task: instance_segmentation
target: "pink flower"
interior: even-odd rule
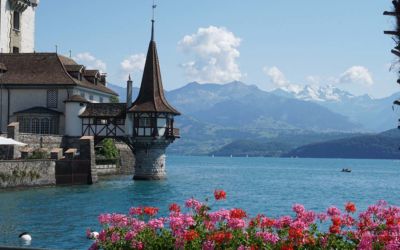
[[[102,242],[105,242],[107,237],[107,234],[105,230],[102,230],[101,232],[100,230],[99,237],[98,239]]]
[[[129,213],[130,215],[134,215],[134,216],[138,215],[142,215],[144,212],[142,207],[132,207],[131,209],[130,207]]]
[[[268,232],[258,232],[257,231],[256,236],[262,239],[266,243],[271,243],[275,244],[279,241],[279,237],[276,235],[272,233]]]
[[[133,241],[131,246],[132,246],[133,249],[141,250],[144,249],[144,245],[143,242],[139,241]]]
[[[208,240],[204,242],[203,242],[202,246],[202,250],[213,250],[215,249],[215,245],[213,241]]]
[[[97,242],[95,242],[90,246],[89,250],[98,250],[99,248]]]
[[[317,218],[322,222],[326,221],[328,217],[327,214],[323,213],[319,213],[318,215],[317,213]]]
[[[332,217],[335,216],[339,216],[341,215],[341,211],[337,208],[333,206],[332,206],[328,208],[327,212],[328,216]]]
[[[117,243],[120,239],[120,237],[118,233],[114,232],[113,232],[111,236],[111,242],[113,243]]]
[[[202,203],[192,198],[193,199],[189,199],[185,202],[185,206],[188,208],[191,208],[197,211],[199,211],[202,206]]]
[[[288,226],[289,226],[292,221],[292,218],[289,216],[283,216],[281,217],[277,220],[275,222],[275,226],[278,228],[282,228]]]
[[[228,225],[227,223],[228,227],[229,227],[233,229],[241,229],[245,227],[245,221],[242,219],[232,218],[228,220]]]
[[[305,211],[305,209],[303,205],[299,204],[295,204],[292,208],[294,212],[298,215],[303,214]]]
[[[153,229],[155,230],[160,229],[164,227],[164,221],[161,217],[161,219],[153,219],[148,222],[148,226]]]
[[[137,233],[133,231],[129,231],[125,236],[125,240],[127,241],[131,241],[137,234]]]
[[[209,213],[209,217],[212,222],[214,223],[221,222],[230,218],[230,211],[228,210],[222,209],[220,210],[215,212]]]
[[[105,224],[109,224],[111,221],[111,215],[109,214],[100,214],[98,218],[99,223],[103,225]]]
[[[370,250],[374,249],[372,247],[373,241],[373,237],[370,232],[366,232],[362,235],[361,240],[358,246],[358,250]]]

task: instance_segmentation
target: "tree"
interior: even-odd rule
[[[106,159],[115,159],[119,158],[119,152],[115,145],[115,144],[114,140],[107,138],[102,141],[102,146],[100,150],[99,149],[99,154],[103,156]]]

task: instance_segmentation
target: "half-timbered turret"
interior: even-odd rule
[[[174,127],[174,117],[181,114],[176,109],[169,104],[165,97],[163,87],[156,45],[154,38],[154,20],[152,20],[152,32],[142,79],[140,90],[137,98],[129,109],[128,112],[133,121],[133,127],[130,137],[134,146],[136,159],[134,179],[162,179],[166,177],[165,166],[165,151],[168,145],[173,142],[176,138],[179,138],[179,130]]]

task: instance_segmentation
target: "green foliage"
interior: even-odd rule
[[[108,159],[114,159],[119,158],[119,152],[115,145],[115,144],[114,140],[107,138],[108,139],[104,139],[101,144],[101,148],[97,151],[97,154],[101,157],[99,158]]]
[[[48,159],[49,157],[49,153],[46,151],[39,149],[34,151],[33,151],[31,156],[28,157],[28,159]]]
[[[114,95],[110,97],[110,103],[119,103],[120,101],[118,96],[114,96]]]

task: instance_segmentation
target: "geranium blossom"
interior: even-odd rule
[[[322,249],[395,250],[400,249],[400,208],[388,206],[386,202],[381,201],[356,215],[356,204],[349,202],[345,204],[343,215],[337,207],[332,206],[327,209],[325,214],[307,210],[302,204],[295,204],[292,208],[293,212],[292,216],[286,215],[276,218],[258,215],[252,219],[244,209],[235,208],[213,211],[209,210],[207,204],[191,198],[185,202],[186,211],[182,211],[179,205],[174,203],[169,206],[170,216],[156,218],[159,208],[151,207],[135,207],[130,209],[128,215],[120,214],[101,214],[98,218],[99,222],[103,228],[89,249],[133,249],[137,250],[148,249],[201,249],[205,250],[224,249],[238,249],[242,250],[265,249],[277,250],[312,249]],[[216,199],[220,198],[222,194],[217,194]],[[86,234],[91,233],[88,228]]]

